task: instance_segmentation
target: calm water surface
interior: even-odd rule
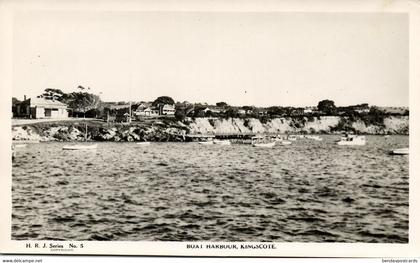
[[[135,241],[145,240],[162,241],[264,241],[287,242],[382,242],[403,243],[408,241],[408,157],[387,155],[388,149],[408,146],[408,136],[392,136],[388,139],[378,136],[368,136],[368,144],[364,146],[338,146],[333,143],[337,136],[324,136],[324,141],[301,140],[286,146],[277,146],[271,149],[254,148],[249,145],[210,146],[193,143],[154,143],[147,147],[138,147],[133,143],[99,143],[97,151],[62,151],[63,143],[44,143],[29,145],[25,148],[19,148],[13,166],[13,198],[12,239],[17,240],[102,240]]]

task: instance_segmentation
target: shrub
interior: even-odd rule
[[[208,119],[208,121],[210,124],[210,125],[214,127],[215,125],[215,120],[213,119]]]

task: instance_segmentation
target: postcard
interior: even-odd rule
[[[29,2],[3,1],[1,11],[2,99],[0,253],[11,254],[280,257],[419,257],[419,127],[417,123],[419,90],[419,4],[413,1],[286,1],[93,1],[81,2],[72,0],[60,2],[38,0]]]

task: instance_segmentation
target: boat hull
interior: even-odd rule
[[[219,145],[231,145],[231,142],[230,141],[220,140],[217,140],[213,141],[214,144]]]
[[[275,146],[275,142],[270,142],[272,143],[257,143],[253,144],[254,147],[267,148],[271,148]]]
[[[63,150],[90,150],[97,149],[97,144],[92,144],[94,145],[67,145],[63,146]]]
[[[393,155],[408,155],[409,153],[409,148],[402,148],[398,149],[395,149],[390,151],[390,154]]]
[[[213,143],[213,141],[204,141],[202,142],[198,142],[198,144],[203,145],[212,145]]]
[[[138,146],[149,146],[150,144],[150,142],[139,142],[135,144]]]
[[[365,141],[361,142],[356,142],[344,141],[340,141],[336,143],[338,144],[336,145],[345,146],[362,146],[366,144],[366,142]]]

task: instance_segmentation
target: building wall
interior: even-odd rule
[[[32,114],[32,118],[44,118],[45,116],[45,111],[43,107],[34,107],[33,110],[34,108],[34,113]]]
[[[68,111],[65,109],[52,109],[51,114],[51,118],[67,118],[68,116]]]
[[[34,118],[53,118],[51,119],[58,118],[67,118],[68,116],[68,110],[66,109],[60,109],[54,108],[56,109],[49,108],[47,109],[43,107],[32,107],[31,110],[31,117]],[[51,116],[46,116],[46,110],[51,112]]]

